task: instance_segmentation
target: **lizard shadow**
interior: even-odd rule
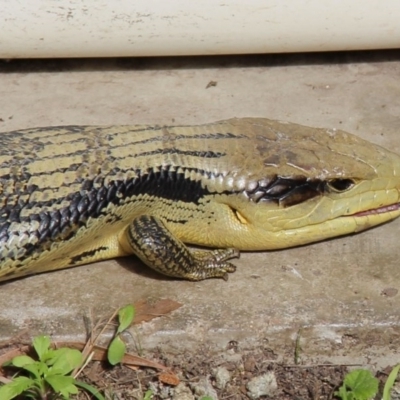
[[[119,266],[127,270],[131,273],[154,280],[165,281],[175,280],[179,280],[179,278],[169,277],[160,273],[145,265],[140,259],[133,255],[129,256],[123,257],[116,259]]]

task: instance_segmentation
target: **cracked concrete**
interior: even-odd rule
[[[300,338],[302,362],[323,361],[362,363],[369,359],[380,365],[399,361],[400,319],[399,299],[400,279],[398,235],[400,219],[361,234],[283,251],[244,254],[237,262],[238,270],[228,281],[212,280],[196,283],[176,281],[162,277],[146,268],[134,257],[109,261],[21,279],[0,285],[0,340],[6,340],[25,329],[31,334],[46,333],[65,340],[83,338],[85,334],[83,315],[105,316],[115,308],[142,299],[172,298],[184,306],[164,318],[156,319],[137,328],[142,348],[151,349],[159,345],[166,351],[183,351],[205,345],[216,351],[226,348],[230,341],[237,341],[242,349],[257,345],[270,349],[281,359],[293,360],[295,341]],[[16,61],[0,64],[0,130],[64,124],[132,124],[143,123],[164,124],[203,123],[232,117],[259,116],[316,126],[341,128],[400,153],[400,51],[387,52],[202,58],[33,61]],[[206,87],[210,81],[216,81],[216,86]]]

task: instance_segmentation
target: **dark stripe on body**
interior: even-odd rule
[[[142,175],[137,171],[138,177],[124,181],[120,180],[112,181],[105,187],[104,178],[99,176],[96,180],[86,180],[82,185],[82,190],[71,194],[63,198],[34,203],[28,200],[17,204],[3,207],[0,211],[0,243],[6,243],[10,236],[10,226],[12,222],[20,223],[27,222],[31,224],[35,222],[39,223],[39,228],[33,232],[19,232],[20,235],[36,236],[37,242],[34,246],[30,244],[24,245],[25,253],[22,257],[27,257],[36,249],[42,250],[41,244],[47,241],[55,241],[71,237],[78,228],[85,225],[89,218],[97,218],[107,213],[106,208],[110,203],[118,206],[130,201],[134,201],[138,195],[148,195],[156,199],[163,199],[193,203],[198,203],[200,198],[211,192],[203,188],[200,181],[194,181],[184,177],[184,173],[177,173],[162,168],[160,172],[148,171]],[[20,217],[21,211],[38,207],[47,210],[24,217]],[[65,201],[69,202],[69,206],[56,210],[51,211],[52,207]],[[198,173],[207,174],[203,171],[194,170],[189,170]]]
[[[70,265],[75,265],[79,262],[83,261],[86,258],[92,257],[96,255],[99,251],[104,251],[108,250],[108,248],[104,246],[102,246],[95,249],[83,252],[80,254],[76,256],[70,258]]]
[[[201,182],[188,179],[184,177],[184,173],[179,173],[162,168],[158,173],[150,169],[144,174],[137,170],[138,178],[123,181],[119,180],[112,181],[105,187],[103,177],[99,177],[95,180],[88,180],[83,183],[81,191],[73,193],[61,199],[45,201],[38,203],[29,202],[3,207],[0,211],[0,243],[6,243],[10,235],[9,229],[12,222],[38,222],[39,228],[34,232],[20,232],[20,234],[34,235],[37,239],[37,244],[26,244],[24,258],[39,248],[39,245],[47,241],[55,241],[72,237],[74,232],[80,227],[85,225],[89,218],[97,218],[107,213],[106,208],[110,203],[116,206],[132,201],[140,195],[147,195],[155,199],[163,199],[197,204],[202,197],[213,194],[202,186]],[[244,192],[252,202],[271,201],[287,206],[299,203],[322,192],[323,186],[320,181],[310,182],[304,178],[294,179],[288,179],[277,177],[269,182],[267,186],[259,186],[251,191]],[[49,210],[33,214],[27,217],[20,217],[20,211],[38,207]],[[217,177],[202,170],[189,169],[183,172],[193,172],[203,175],[208,174],[207,178],[211,180]],[[63,201],[68,201],[70,206],[51,211],[51,207]],[[231,191],[224,194],[233,194]]]

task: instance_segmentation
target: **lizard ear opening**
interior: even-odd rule
[[[236,218],[241,224],[248,224],[248,221],[237,209],[230,207],[233,214]]]

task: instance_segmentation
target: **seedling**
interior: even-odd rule
[[[357,369],[352,371],[345,376],[343,384],[335,394],[338,397],[343,400],[370,400],[376,395],[378,391],[379,381],[372,375],[370,371],[361,369]]]
[[[151,399],[153,396],[153,391],[149,389],[149,390],[146,391],[144,395],[143,400],[151,400]]]
[[[384,386],[383,395],[382,400],[391,400],[390,392],[393,387],[399,372],[400,368],[400,364],[393,368],[388,377]]]
[[[81,352],[77,350],[68,348],[52,349],[50,346],[50,340],[48,336],[38,336],[33,339],[33,347],[38,357],[38,361],[27,355],[23,355],[15,357],[3,366],[18,368],[18,376],[8,383],[0,387],[0,400],[10,400],[20,395],[24,395],[24,398],[47,400],[63,399],[67,400],[71,398],[70,396],[78,393],[78,386],[89,392],[98,400],[105,400],[103,396],[99,393],[97,389],[83,382],[78,381],[70,374],[74,369],[79,367],[83,363],[83,358]]]
[[[135,309],[133,305],[128,305],[118,310],[118,319],[119,323],[115,334],[108,348],[107,356],[108,360],[111,365],[115,365],[121,362],[126,352],[126,346],[122,339],[120,334],[125,330],[132,324],[135,314]]]

